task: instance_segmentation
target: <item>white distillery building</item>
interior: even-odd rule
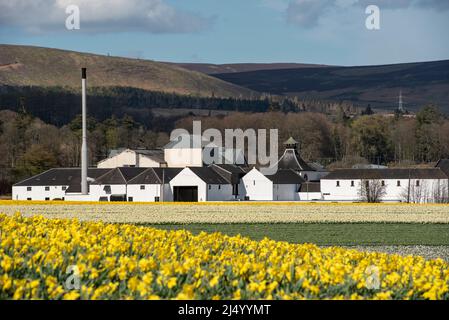
[[[364,193],[368,192],[376,192],[376,189],[382,189],[379,201],[392,202],[412,202],[416,203],[435,202],[440,202],[447,196],[448,188],[448,176],[440,167],[435,168],[415,169],[345,169],[335,170],[325,177],[320,181],[322,195],[324,200],[333,201],[359,201],[364,200]]]
[[[138,149],[134,150],[128,149],[118,149],[116,150],[111,150],[107,158],[97,163],[97,168],[107,168],[130,167],[167,167],[164,157],[164,150],[160,149],[147,150],[145,149]]]

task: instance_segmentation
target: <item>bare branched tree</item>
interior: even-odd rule
[[[375,179],[370,179],[372,180],[362,180],[360,186],[359,197],[361,201],[371,203],[376,203],[381,202],[381,201],[386,194],[386,187],[383,181]]]

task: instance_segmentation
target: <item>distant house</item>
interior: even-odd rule
[[[267,176],[263,175],[260,171],[253,167],[241,180],[241,182],[245,200],[256,201],[273,201],[273,182]]]
[[[218,173],[210,167],[188,167],[190,168],[185,168],[170,181],[170,185],[173,195],[173,200],[176,202],[193,202],[216,201],[225,201],[234,200],[233,193],[233,187],[231,181]]]
[[[90,196],[92,200],[97,201],[127,201],[133,199],[128,199],[129,197],[127,188],[128,186],[128,182],[146,170],[145,168],[127,167],[113,168],[103,175],[97,178],[90,186]]]
[[[128,149],[118,149],[116,150],[111,150],[108,158],[98,162],[97,167],[100,168],[107,168],[130,167],[163,167],[167,165],[164,159],[164,151],[159,149],[148,150],[144,149],[138,149],[134,150]]]
[[[201,136],[187,135],[181,135],[164,146],[164,158],[167,164],[167,167],[203,167],[214,163],[219,164],[236,164],[245,165],[246,161],[243,150],[237,149],[227,149],[223,147],[217,146],[207,140],[204,140]],[[208,159],[205,158],[207,155]]]
[[[170,184],[171,181],[175,176],[181,172],[182,168],[149,168],[144,171],[127,182],[127,187],[128,201],[145,202],[173,201],[173,193]]]
[[[54,168],[20,182],[13,185],[12,190],[12,199],[17,200],[52,200],[56,199],[65,200],[73,193],[79,193],[81,188],[81,172],[80,168]],[[108,169],[89,168],[88,171],[89,182],[94,181],[95,179],[109,171]]]
[[[381,200],[386,201],[399,202],[403,201],[418,202],[434,202],[433,196],[437,193],[447,190],[448,176],[439,168],[429,168],[425,169],[343,169],[335,170],[325,177],[321,179],[321,190],[324,200],[335,201],[360,201],[362,187],[375,182],[384,188],[385,194]]]
[[[299,189],[301,185],[306,182],[300,175],[299,173],[291,169],[280,169],[273,175],[268,175],[267,177],[273,184],[273,200],[278,201],[296,201],[300,200],[299,193]]]

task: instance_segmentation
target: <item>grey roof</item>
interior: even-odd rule
[[[292,169],[298,171],[315,171],[315,169],[308,165],[300,156],[294,149],[286,149],[277,164],[278,169]]]
[[[437,168],[440,168],[449,178],[449,159],[440,159],[436,165]]]
[[[149,168],[144,171],[129,181],[128,180],[128,184],[137,184],[141,185],[146,184],[161,184],[162,182],[167,183],[171,181],[183,168]]]
[[[302,184],[301,184],[298,192],[321,192],[320,182],[307,182]]]
[[[313,163],[309,163],[307,164],[315,170],[313,171],[324,172],[328,172],[328,171],[324,166],[319,163],[315,162],[311,162]]]
[[[201,146],[198,146],[201,148],[211,143],[208,141],[202,138],[202,136],[190,135],[179,135],[177,138],[172,140],[164,146],[164,149],[186,148],[193,148],[194,144],[197,141],[194,139],[198,139],[198,141],[200,141]]]
[[[233,184],[239,184],[241,178],[247,173],[246,168],[237,165],[227,164],[214,164],[210,166],[210,167],[230,183]]]
[[[157,162],[161,163],[165,162],[165,160],[164,151],[161,149],[154,149],[148,150],[139,149],[135,150],[132,150],[139,154],[143,155],[152,159]]]
[[[141,173],[146,170],[146,168],[128,167],[121,167],[119,168],[111,169],[103,175],[97,178],[93,184],[109,185],[120,184],[125,184],[132,179]]]
[[[194,173],[202,180],[206,183],[209,184],[230,184],[230,181],[229,181],[210,167],[189,167],[190,170]]]
[[[14,186],[67,186],[80,187],[81,181],[81,168],[53,168],[42,173],[29,178],[14,184]],[[108,172],[111,169],[92,168],[88,168],[88,177],[94,179]]]
[[[274,175],[267,175],[266,177],[270,180],[275,184],[301,184],[305,182],[305,181],[296,171],[289,169],[282,169],[277,171]]]
[[[393,168],[389,169],[340,169],[333,171],[323,178],[321,180],[355,179],[353,180],[372,179],[441,179],[448,179],[448,176],[439,168]]]

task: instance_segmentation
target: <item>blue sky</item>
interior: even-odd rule
[[[286,62],[315,63],[335,65],[364,65],[449,59],[449,46],[447,32],[449,28],[449,1],[444,0],[207,0],[62,0],[20,1],[0,0],[0,43],[33,45],[112,55],[134,57],[165,61],[224,63],[251,62]],[[76,4],[80,7],[81,30],[66,30],[65,25],[65,7],[70,4]],[[365,26],[366,8],[371,3],[380,7],[380,30],[367,30]]]

